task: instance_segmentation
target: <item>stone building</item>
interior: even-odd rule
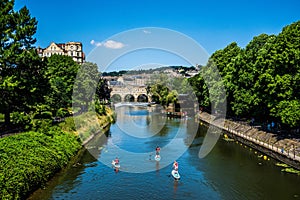
[[[49,46],[43,49],[39,47],[38,49],[37,47],[38,54],[42,57],[50,57],[50,56],[55,54],[62,55],[67,55],[72,57],[74,61],[80,64],[82,64],[85,60],[85,55],[83,52],[82,47],[82,43],[80,42],[76,42],[60,43],[56,43],[52,42]]]

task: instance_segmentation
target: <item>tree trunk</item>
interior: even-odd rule
[[[11,120],[10,116],[10,112],[9,111],[5,111],[4,115],[5,113],[5,124],[8,125],[10,124],[10,118]]]

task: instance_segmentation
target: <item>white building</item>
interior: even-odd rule
[[[85,55],[82,50],[82,43],[78,42],[59,43],[58,44],[53,42],[45,49],[39,48],[37,49],[38,53],[41,57],[50,57],[50,56],[55,54],[62,55],[67,55],[72,57],[74,61],[80,64],[82,64],[85,60]]]

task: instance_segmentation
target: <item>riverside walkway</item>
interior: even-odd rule
[[[213,125],[229,133],[228,136],[238,140],[263,152],[269,155],[298,169],[300,169],[300,141],[299,137],[294,137],[287,135],[282,134],[278,135],[279,134],[264,131],[259,129],[259,127],[252,126],[227,119],[218,119],[217,117],[205,112],[201,112],[203,113],[199,113],[199,119],[205,122]]]

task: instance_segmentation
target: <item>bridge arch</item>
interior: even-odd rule
[[[145,94],[141,94],[137,96],[137,102],[149,102],[149,99],[147,95]]]
[[[124,101],[127,102],[135,102],[136,98],[135,99],[134,95],[130,94],[126,94],[124,98]]]
[[[120,102],[122,102],[122,98],[121,95],[116,93],[116,94],[111,95],[111,101],[115,103]]]

